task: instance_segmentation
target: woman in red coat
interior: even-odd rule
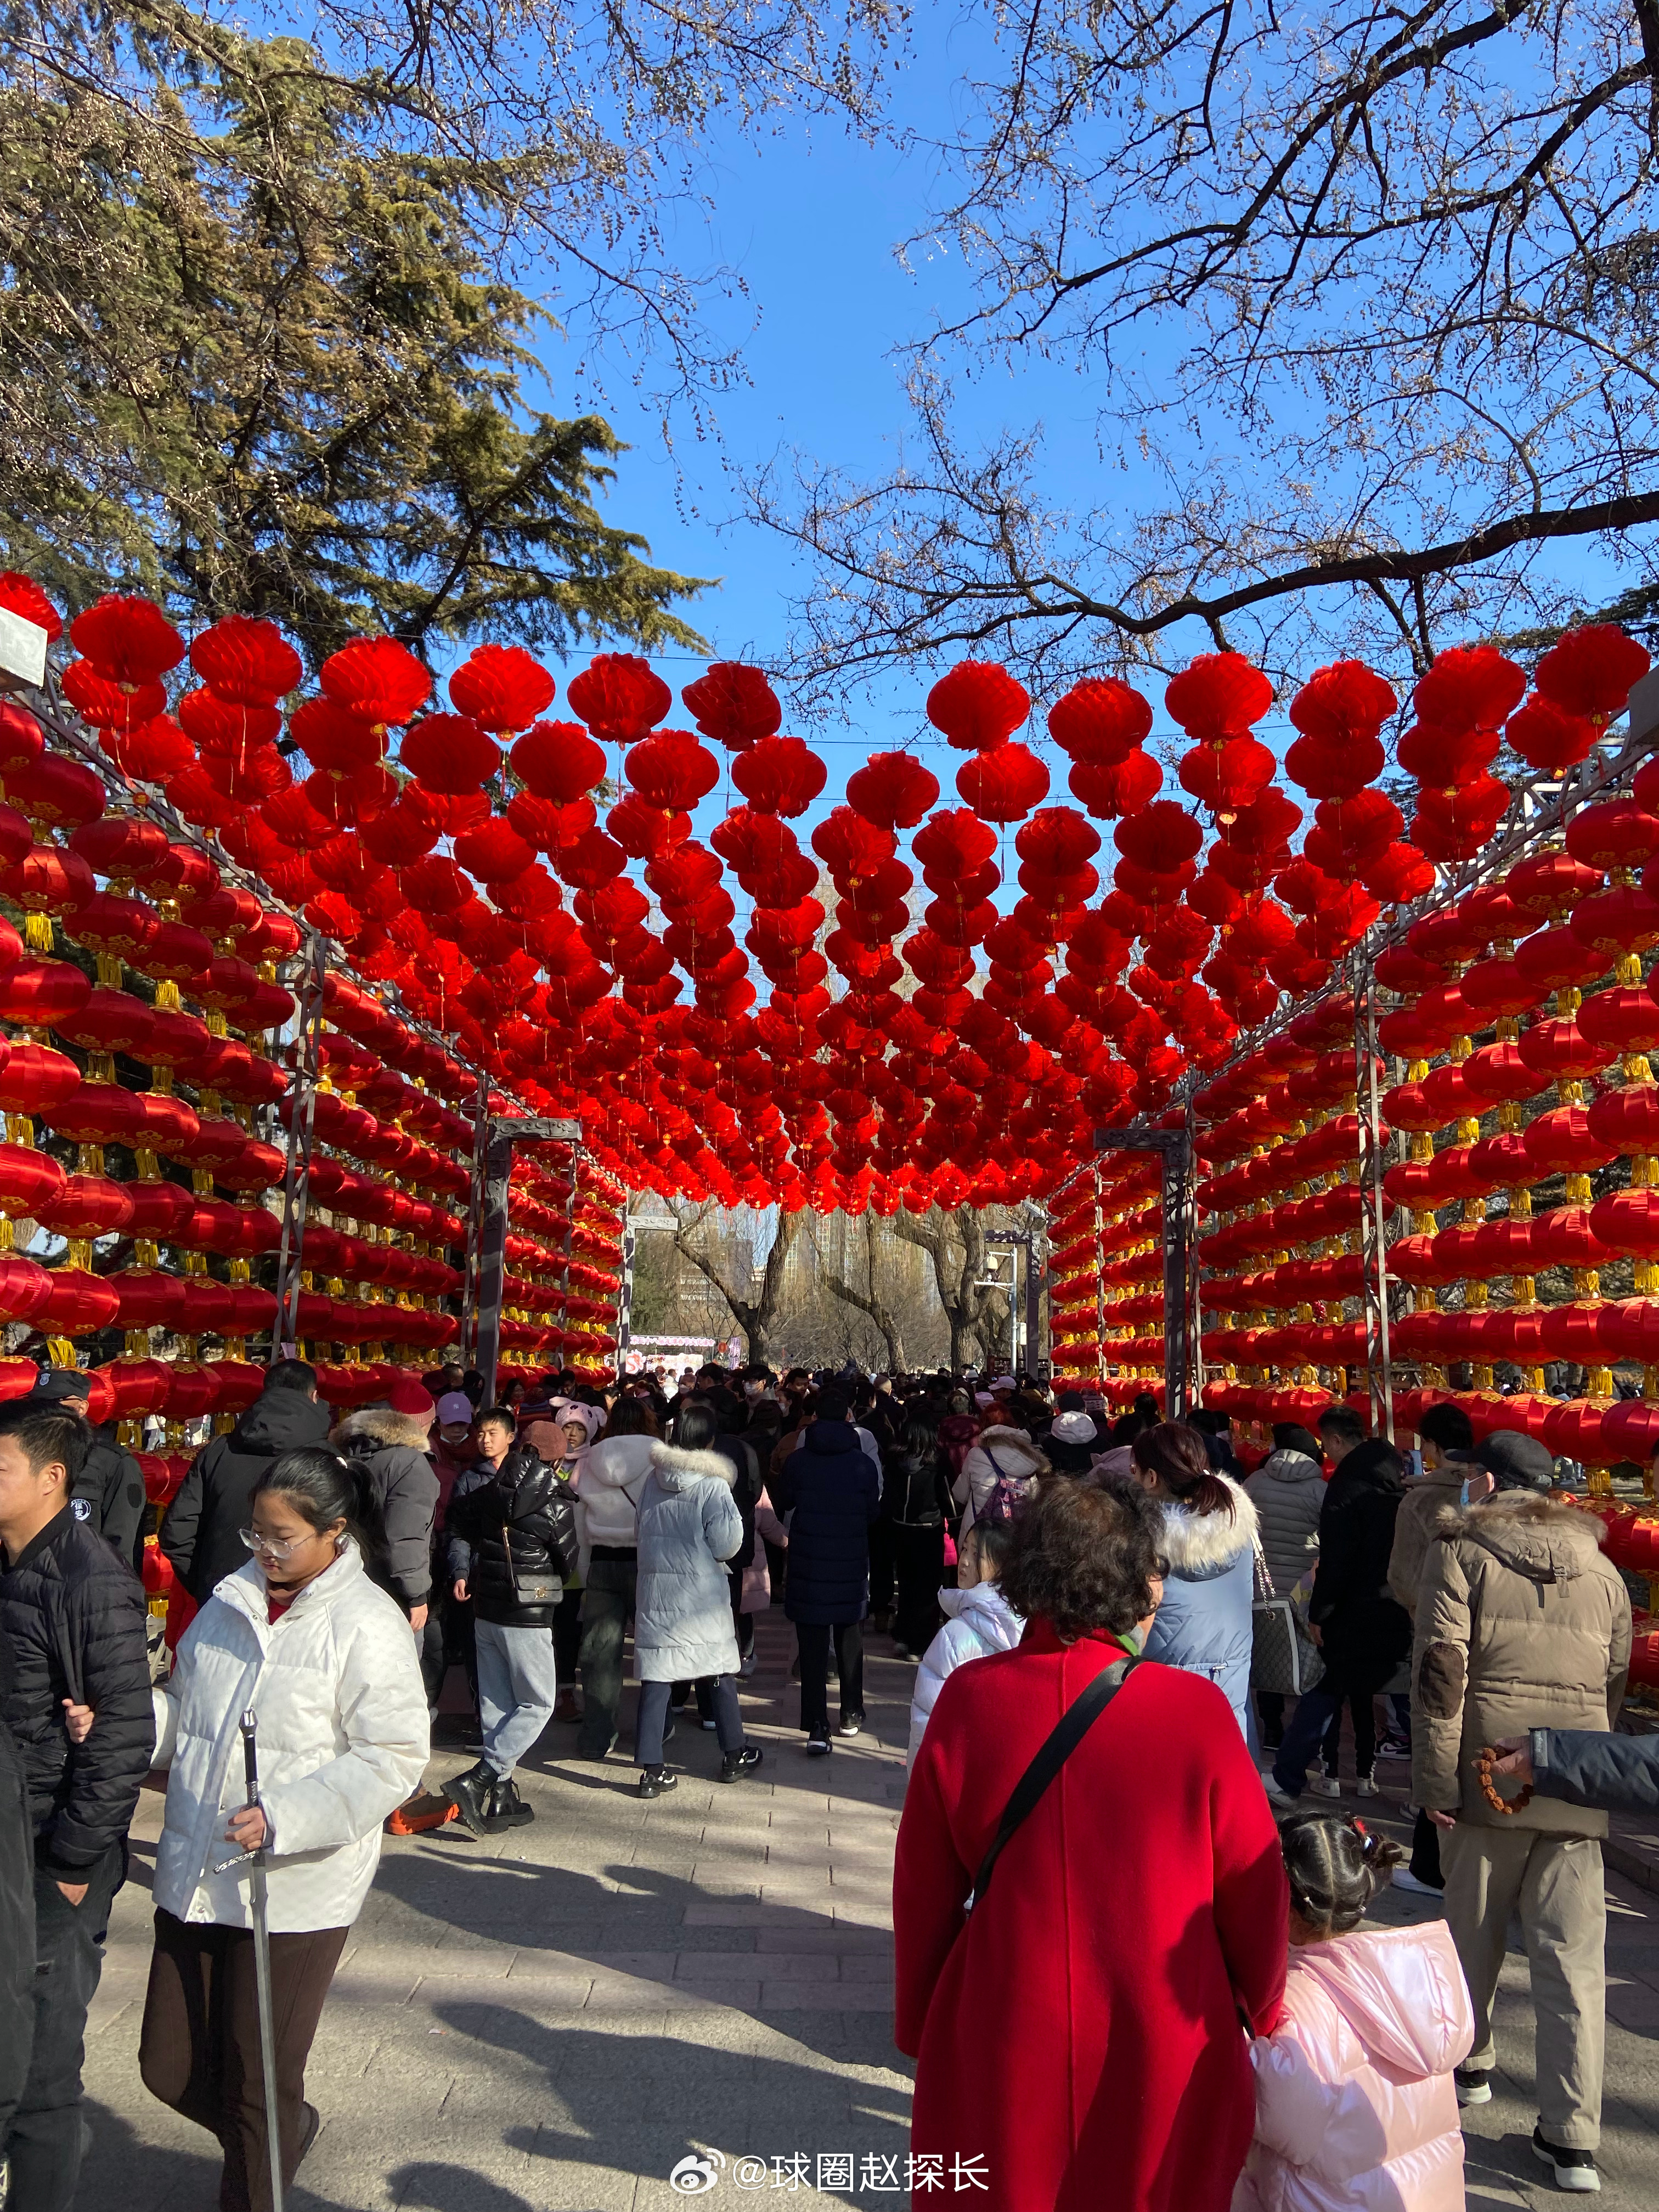
[[[1003,2212],[1225,2212],[1254,2130],[1254,2088],[1246,2033],[1265,2034],[1276,2024],[1286,1973],[1287,1890],[1274,1820],[1229,1705],[1218,1689],[1190,1674],[1146,1661],[1127,1668],[1157,1603],[1158,1521],[1141,1494],[1066,1483],[1043,1486],[1018,1518],[1001,1589],[1030,1623],[1021,1644],[957,1669],[941,1692],[909,1782],[895,1862],[897,2045],[918,2059],[912,2125],[914,2206],[937,2203],[929,2173]],[[1004,1850],[981,1901],[964,1913],[975,1875],[1017,1784],[1067,1706],[1104,1669],[1128,1676]]]

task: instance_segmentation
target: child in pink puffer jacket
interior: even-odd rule
[[[1398,1846],[1369,1835],[1360,1822],[1314,1813],[1291,1815],[1280,1832],[1291,1893],[1291,1959],[1282,2015],[1273,2034],[1254,2042],[1257,2126],[1231,2212],[1464,2212],[1463,2148],[1452,2070],[1473,2046],[1474,2021],[1463,1974],[1444,1922],[1359,1932],[1358,1924],[1377,1887],[1402,1855]]]

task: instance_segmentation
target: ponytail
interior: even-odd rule
[[[1212,1469],[1200,1434],[1183,1422],[1165,1422],[1149,1427],[1133,1439],[1130,1448],[1136,1468],[1156,1477],[1165,1492],[1195,1515],[1201,1516],[1224,1512],[1230,1520],[1235,1516],[1235,1501],[1231,1487]]]
[[[274,1492],[289,1500],[313,1530],[320,1531],[340,1521],[345,1523],[344,1534],[356,1544],[373,1579],[382,1580],[386,1549],[383,1510],[374,1474],[362,1460],[344,1458],[330,1448],[319,1446],[295,1449],[279,1456],[260,1478],[252,1496]]]

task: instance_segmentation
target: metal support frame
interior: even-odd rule
[[[1019,1371],[1019,1346],[1018,1256],[1022,1249],[1025,1255],[1024,1310],[1024,1372],[1033,1372],[1036,1350],[1040,1333],[1041,1273],[1037,1249],[1041,1232],[1029,1230],[986,1231],[984,1239],[988,1250],[1000,1247],[1011,1249],[1011,1279],[1007,1287],[1010,1303],[1010,1371]]]
[[[617,1303],[617,1370],[621,1372],[632,1342],[632,1312],[636,1238],[626,1195],[619,1210],[622,1215],[622,1264]]]
[[[1368,1393],[1373,1434],[1395,1441],[1390,1341],[1390,1323],[1383,1175],[1385,1171],[1377,1065],[1376,985],[1371,959],[1360,953],[1350,963],[1355,1010],[1356,1098],[1358,1125],[1358,1169],[1362,1197],[1361,1219],[1362,1298]]]
[[[506,1239],[510,1206],[510,1176],[518,1145],[524,1142],[564,1142],[576,1147],[580,1133],[578,1123],[563,1119],[487,1117],[481,1121],[483,1164],[482,1200],[475,1250],[477,1332],[473,1363],[484,1380],[483,1403],[493,1403],[499,1356]]]
[[[463,1366],[476,1366],[479,1323],[479,1268],[489,1123],[488,1078],[480,1073],[474,1105],[474,1150],[470,1188],[460,1347]]]
[[[276,1280],[277,1307],[273,1328],[273,1344],[281,1358],[295,1358],[299,1341],[298,1315],[314,1128],[316,1096],[320,1071],[320,1042],[327,965],[325,941],[313,932],[307,939],[298,1001],[294,1079],[289,1091],[289,1135]]]
[[[1194,1402],[1194,1356],[1197,1351],[1197,1286],[1194,1264],[1196,1211],[1191,1108],[1179,1129],[1150,1129],[1136,1126],[1095,1130],[1096,1150],[1156,1153],[1161,1160],[1164,1291],[1165,1416],[1172,1420],[1182,1418]]]
[[[1097,1356],[1096,1381],[1103,1387],[1106,1355],[1106,1303],[1102,1245],[1104,1221],[1103,1173],[1097,1158],[1093,1164],[1094,1206],[1093,1210],[1093,1229],[1097,1271]]]

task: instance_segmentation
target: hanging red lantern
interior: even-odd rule
[[[1549,992],[1571,988],[1598,980],[1608,965],[1606,957],[1583,941],[1570,927],[1559,926],[1537,932],[1517,945],[1514,957],[1516,970],[1533,988],[1536,999]]]
[[[197,636],[190,648],[190,663],[199,678],[225,702],[253,706],[268,705],[296,689],[303,673],[300,656],[269,620],[234,614],[222,617]]]
[[[1107,769],[1120,767],[1140,747],[1152,729],[1152,710],[1149,701],[1127,684],[1114,678],[1085,680],[1071,688],[1049,711],[1047,726],[1055,743],[1079,765]]]
[[[109,592],[74,618],[69,631],[76,650],[94,664],[100,673],[112,682],[134,686],[154,683],[179,664],[185,652],[181,636],[152,601],[138,597]]]
[[[1316,799],[1329,801],[1354,798],[1382,772],[1385,759],[1378,734],[1383,722],[1398,709],[1393,688],[1360,661],[1345,660],[1318,669],[1291,702],[1290,719],[1300,734],[1286,753],[1285,770],[1294,781]]]
[[[665,810],[688,810],[695,806],[718,783],[720,772],[718,760],[687,731],[659,731],[633,747],[626,757],[623,770],[629,782],[648,805]]]
[[[522,647],[484,643],[477,647],[448,679],[449,699],[458,713],[496,735],[526,729],[551,703],[557,689],[551,675]]]
[[[104,732],[128,732],[166,710],[166,688],[158,681],[127,687],[101,673],[88,659],[71,662],[64,671],[59,683],[64,696],[88,724]]]
[[[955,749],[984,753],[1001,747],[1030,714],[1030,696],[1001,665],[969,660],[959,663],[931,687],[926,704],[927,718]]]
[[[290,719],[288,733],[317,769],[346,776],[380,766],[387,747],[384,725],[368,720],[325,696],[305,701]]]
[[[781,729],[783,710],[763,671],[735,661],[711,663],[706,673],[684,688],[681,696],[703,735],[717,741],[736,754],[772,736]]]
[[[55,643],[63,632],[64,624],[60,614],[39,585],[32,579],[16,571],[0,572],[0,606],[46,631],[47,645]]]
[[[1412,701],[1421,720],[1455,732],[1470,730],[1497,731],[1525,694],[1525,673],[1492,647],[1453,647],[1437,654],[1429,671],[1417,682]]]
[[[1622,796],[1578,808],[1567,824],[1565,841],[1569,854],[1597,872],[1641,869],[1659,850],[1659,818],[1632,797]]]
[[[1022,819],[1048,795],[1050,781],[1048,767],[1022,743],[1006,742],[965,762],[957,776],[957,792],[984,821],[1004,823]]]
[[[1556,920],[1570,913],[1580,898],[1603,887],[1604,872],[1565,853],[1547,851],[1520,860],[1510,870],[1505,880],[1505,890],[1516,905],[1536,916]]]
[[[54,754],[46,754],[28,764],[7,770],[4,780],[7,798],[28,818],[39,833],[73,830],[99,818],[105,812],[106,795],[102,781],[92,769]]]
[[[1548,699],[1534,696],[1510,719],[1504,733],[1513,752],[1540,773],[1557,773],[1587,758],[1596,738],[1595,726],[1588,720],[1565,714]]]
[[[1171,680],[1165,691],[1165,708],[1190,737],[1200,743],[1213,744],[1249,731],[1273,702],[1273,688],[1269,680],[1239,653],[1224,652],[1197,656],[1186,670]]]
[[[368,723],[398,726],[410,722],[432,693],[431,676],[411,652],[390,638],[356,640],[327,658],[318,671],[322,690],[331,702]]]
[[[756,742],[739,753],[732,768],[732,781],[755,810],[793,817],[802,813],[823,791],[828,774],[823,762],[799,738],[768,737]],[[919,819],[933,799],[929,797],[909,819]],[[937,780],[930,779],[933,798],[938,797]]]
[[[568,684],[567,695],[569,706],[593,734],[607,741],[631,744],[663,720],[672,704],[672,691],[641,658],[628,654],[600,653]]]
[[[119,1299],[106,1280],[81,1267],[62,1267],[49,1271],[52,1287],[50,1297],[36,1316],[37,1325],[48,1334],[71,1339],[88,1335],[110,1326],[116,1320]]]
[[[1237,734],[1220,741],[1197,744],[1182,756],[1178,772],[1182,785],[1219,816],[1230,818],[1255,801],[1273,781],[1276,763],[1271,750],[1249,736]]]
[[[1368,890],[1384,904],[1405,904],[1432,888],[1437,878],[1433,864],[1420,848],[1408,842],[1399,842],[1390,844],[1381,858],[1364,871],[1363,878]]]
[[[93,988],[81,969],[64,961],[22,957],[0,974],[0,1019],[43,1030],[79,1012],[86,1005]]]
[[[62,1194],[67,1172],[57,1160],[29,1146],[0,1143],[0,1212],[13,1219],[38,1218],[38,1208],[51,1204]]]
[[[400,765],[428,791],[442,794],[468,794],[475,792],[500,772],[502,757],[500,748],[475,721],[461,714],[428,714],[405,732],[400,750]]]
[[[1588,624],[1566,632],[1538,664],[1534,679],[1539,693],[1568,714],[1589,718],[1600,727],[1625,708],[1631,688],[1647,672],[1650,661],[1645,649],[1614,624]]]
[[[566,806],[579,800],[605,776],[605,761],[602,749],[577,725],[569,723],[545,722],[537,724],[514,744],[509,757],[514,771],[536,796]]]
[[[34,1218],[45,1227],[71,1239],[89,1239],[129,1228],[133,1218],[133,1206],[126,1186],[99,1174],[70,1173],[58,1195],[44,1204]]]
[[[1571,933],[1606,963],[1659,945],[1659,899],[1646,884],[1620,883],[1605,891],[1590,893],[1576,905],[1568,925]]]

